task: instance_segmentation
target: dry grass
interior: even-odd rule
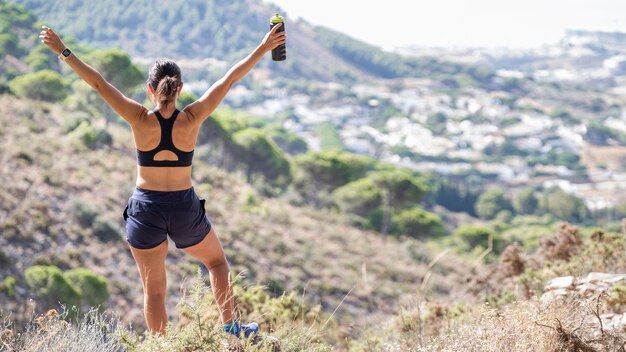
[[[484,351],[579,351],[583,352],[600,351],[624,351],[626,339],[623,331],[601,330],[598,315],[601,308],[596,299],[584,300],[574,299],[567,302],[559,302],[546,306],[537,300],[517,302],[500,309],[491,309],[486,306],[480,308],[471,323],[463,325],[431,340],[421,346],[407,349],[417,351]]]

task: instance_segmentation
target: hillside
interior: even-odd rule
[[[107,278],[110,297],[105,304],[109,312],[124,312],[124,320],[141,326],[141,289],[132,257],[123,238],[121,211],[133,188],[135,167],[131,133],[127,128],[113,125],[110,130],[110,140],[103,138],[102,143],[91,143],[93,136],[102,135],[101,119],[75,125],[81,113],[67,110],[63,106],[1,96],[0,101],[0,130],[3,167],[0,176],[2,186],[0,212],[1,279],[15,278],[14,289],[0,293],[3,310],[11,312],[13,318],[22,321],[31,314],[32,307],[21,303],[35,296],[24,280],[24,271],[35,265],[53,265],[65,270],[83,267]],[[429,270],[427,265],[436,254],[424,244],[414,240],[383,239],[376,233],[361,231],[349,226],[335,214],[292,206],[282,200],[265,198],[240,179],[215,168],[198,158],[194,165],[194,183],[200,196],[207,199],[207,212],[219,234],[234,272],[245,277],[244,282],[266,285],[270,293],[280,295],[284,291],[298,292],[307,303],[320,305],[324,311],[332,312],[346,298],[337,312],[337,317],[363,317],[353,323],[354,330],[395,311],[400,303],[410,298]],[[169,294],[167,306],[175,307],[185,278],[194,275],[198,265],[178,251],[172,250],[168,262]],[[454,260],[447,260],[429,281],[434,292],[452,294],[465,275],[463,267]],[[48,306],[42,305],[35,308],[40,311]]]
[[[176,2],[140,0],[136,1],[114,0],[87,2],[76,0],[57,2],[37,0],[17,0],[13,2],[24,6],[49,25],[64,34],[72,35],[78,40],[98,48],[120,48],[135,57],[153,58],[163,56],[201,60],[210,57],[231,62],[244,56],[256,46],[268,28],[269,18],[278,10],[284,13],[280,8],[263,2],[250,0],[226,1],[186,1],[183,6]],[[267,60],[261,65],[271,70],[273,76],[331,81],[351,81],[372,78],[394,78],[434,76],[441,79],[454,74],[466,74],[481,85],[493,85],[494,74],[471,66],[443,62],[434,58],[411,59],[387,52],[329,29],[312,25],[302,20],[292,21],[286,13],[286,27],[289,33],[288,60],[282,63],[273,63]]]

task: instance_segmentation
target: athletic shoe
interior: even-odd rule
[[[248,339],[252,334],[257,335],[259,330],[259,325],[255,322],[250,323],[242,325],[237,321],[233,322],[234,323],[224,325],[224,331],[233,335],[237,337],[241,338],[241,334],[243,331],[243,336]]]

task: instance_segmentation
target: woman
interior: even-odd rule
[[[86,64],[68,49],[51,28],[43,25],[39,38],[88,84],[95,89],[112,108],[131,125],[137,153],[137,174],[136,187],[124,212],[127,241],[138,268],[144,291],[144,314],[148,328],[151,332],[162,334],[167,326],[167,317],[165,305],[166,285],[165,259],[168,251],[167,234],[176,246],[201,261],[209,269],[212,288],[219,308],[225,331],[237,336],[249,336],[258,332],[258,324],[241,325],[234,317],[233,291],[229,273],[229,266],[219,240],[204,212],[204,200],[200,200],[193,189],[191,176],[193,152],[197,139],[199,128],[220,103],[232,86],[249,72],[267,52],[286,42],[285,32],[277,33],[278,25],[270,30],[253,52],[234,66],[196,101],[179,111],[176,107],[176,100],[183,86],[179,67],[172,60],[160,60],[151,68],[147,85],[147,92],[155,104],[155,109],[151,111],[123,94],[108,82],[93,68]]]

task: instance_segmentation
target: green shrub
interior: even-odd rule
[[[84,112],[79,111],[66,115],[63,120],[62,128],[65,133],[69,133],[75,129],[83,122],[89,122],[90,118],[90,115]]]
[[[107,279],[104,277],[96,274],[85,268],[77,268],[65,272],[63,275],[69,283],[80,290],[81,294],[81,304],[91,306],[100,306],[105,303],[109,297],[109,293],[107,289]]]
[[[490,235],[493,239],[493,248],[494,252],[498,253],[501,251],[504,244],[500,237],[492,229],[481,226],[461,226],[452,235],[455,240],[460,241],[465,250],[471,250],[475,247],[487,248],[488,246]]]
[[[81,296],[80,290],[72,285],[63,275],[62,271],[57,266],[48,266],[36,265],[25,269],[25,275],[26,283],[35,295],[44,300],[46,304],[52,305],[58,302],[70,306],[78,306]]]
[[[186,91],[182,91],[177,100],[177,105],[181,107],[185,107],[190,104],[196,101],[198,98],[194,93]]]
[[[9,256],[8,255],[4,250],[0,249],[0,265],[5,266],[9,264],[10,264],[11,261]]]
[[[72,207],[74,214],[80,225],[84,227],[93,227],[95,220],[98,215],[98,209],[87,203],[80,201],[75,201]]]
[[[621,313],[626,311],[626,283],[621,282],[611,287],[608,291],[609,296],[607,301],[610,307],[617,313]]]
[[[93,126],[89,121],[82,121],[69,135],[73,140],[91,149],[97,149],[104,146],[112,144],[112,136],[104,129]]]
[[[101,240],[104,241],[109,241],[114,240],[119,238],[119,232],[116,226],[108,220],[102,217],[98,216],[95,220],[93,227],[93,234]]]
[[[38,72],[23,75],[15,78],[9,82],[10,91],[19,96],[34,99],[48,101],[59,101],[63,99],[67,96],[67,90],[60,74],[51,70],[36,71]]]
[[[507,199],[503,190],[499,188],[493,188],[480,195],[475,205],[476,213],[482,218],[487,219],[491,219],[495,218],[498,213],[504,210],[511,210],[512,208],[510,201]]]
[[[13,297],[17,296],[16,295],[15,288],[17,282],[15,278],[11,276],[7,276],[0,284],[0,291],[1,291],[5,292],[8,296]]]
[[[376,186],[372,179],[367,177],[365,177],[355,181],[351,182],[335,190],[333,197],[340,207],[344,212],[351,213],[363,217],[367,217],[382,204],[382,197],[380,188]]]
[[[431,213],[419,207],[414,207],[403,211],[392,217],[392,222],[394,225],[394,232],[401,234],[405,234],[417,238],[421,238],[437,236],[441,236],[445,234],[445,229],[443,226],[441,219],[437,214]]]

